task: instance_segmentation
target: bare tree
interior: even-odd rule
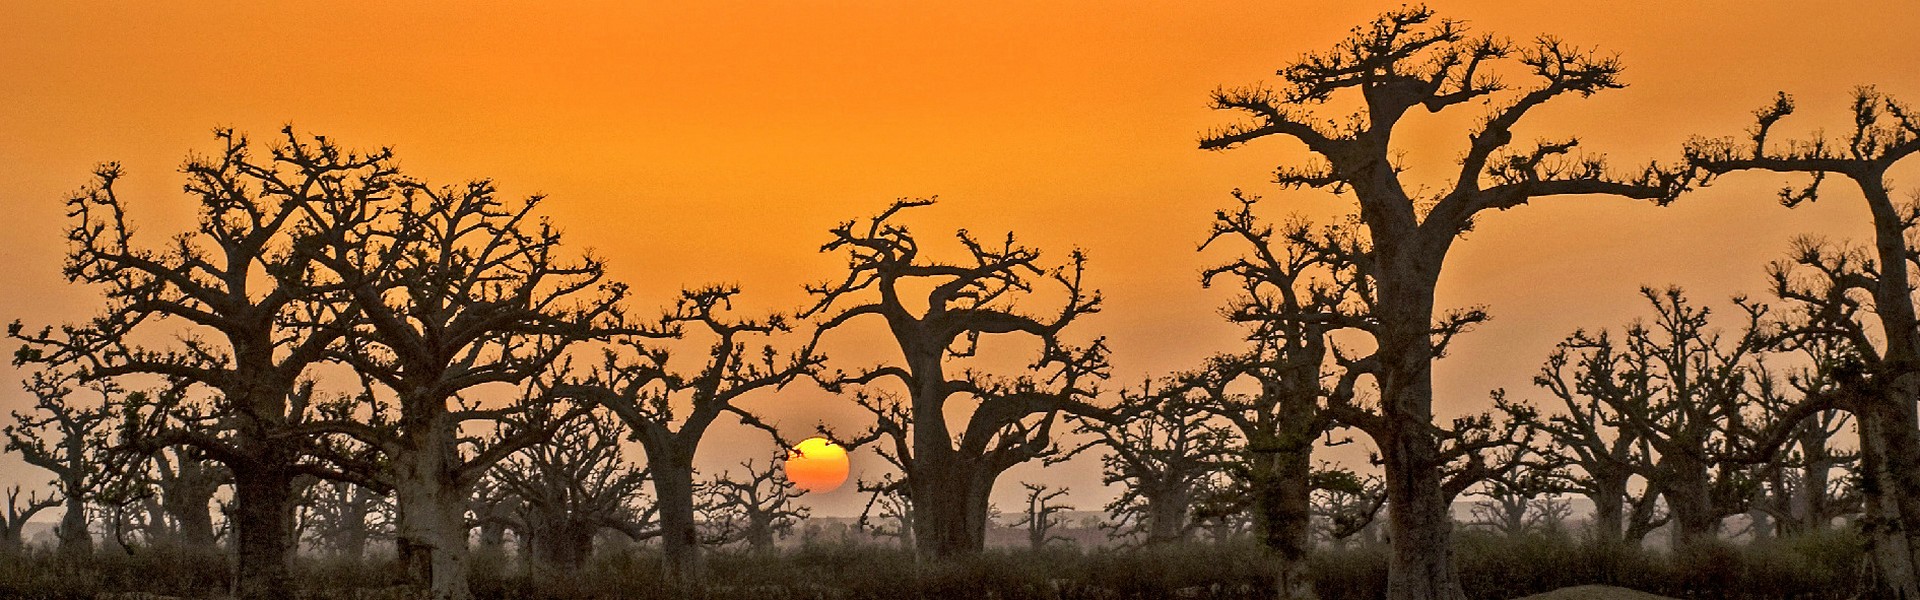
[[[19,498],[23,490],[19,485],[8,487],[5,493],[7,500],[4,514],[0,514],[0,554],[14,554],[23,550],[25,546],[23,533],[26,525],[34,516],[44,510],[60,505],[61,501],[60,496],[52,494],[42,497],[37,493],[28,493],[24,503]]]
[[[16,322],[8,333],[25,342],[16,363],[77,364],[88,381],[139,375],[159,376],[213,392],[210,413],[219,417],[201,429],[175,429],[139,443],[145,447],[191,444],[230,469],[234,479],[233,517],[237,533],[237,594],[245,599],[289,596],[288,561],[295,547],[290,520],[295,476],[329,472],[328,466],[307,456],[309,412],[292,396],[309,366],[322,361],[339,334],[322,324],[347,318],[305,249],[324,243],[360,223],[363,203],[387,194],[398,179],[386,150],[365,154],[345,151],[323,137],[304,139],[287,130],[283,144],[270,149],[267,160],[256,160],[246,139],[224,129],[215,133],[223,147],[215,155],[188,159],[186,192],[196,200],[200,214],[196,227],[158,250],[136,246],[115,186],[124,171],[114,163],[99,168],[93,183],[68,199],[70,248],[64,272],[69,280],[101,287],[108,301],[104,313],[84,325],[28,332]],[[170,346],[142,346],[135,339],[174,339]]]
[[[1347,469],[1340,469],[1323,466],[1315,474],[1312,511],[1319,521],[1316,531],[1322,539],[1342,544],[1355,535],[1378,528],[1376,518],[1386,501],[1384,479],[1374,475],[1362,477]]]
[[[390,498],[367,486],[337,481],[319,480],[307,488],[299,505],[298,521],[303,540],[311,547],[330,555],[358,561],[365,558],[367,550],[374,542],[392,540],[394,522],[394,509]]]
[[[803,496],[807,492],[793,485],[773,460],[764,468],[757,468],[753,460],[742,462],[744,474],[742,479],[734,479],[730,473],[722,473],[700,485],[703,497],[702,507],[705,522],[713,531],[709,538],[713,544],[725,544],[743,540],[754,551],[772,551],[777,537],[789,536],[796,525],[810,514],[809,508],[794,505],[792,501]]]
[[[592,554],[597,534],[612,528],[637,540],[653,536],[657,530],[650,527],[644,510],[634,507],[633,500],[642,493],[649,474],[626,461],[621,445],[621,426],[611,417],[597,415],[573,420],[560,428],[548,442],[529,446],[495,466],[491,475],[502,490],[513,493],[520,514],[519,531],[527,554],[535,564],[566,570],[578,569]]]
[[[761,319],[742,319],[729,315],[738,288],[717,286],[684,291],[673,309],[661,319],[659,330],[679,333],[693,328],[712,338],[706,362],[696,372],[686,373],[668,366],[669,347],[626,338],[605,353],[603,362],[582,380],[557,383],[553,393],[605,407],[623,423],[646,452],[648,466],[659,505],[661,533],[669,578],[680,585],[697,585],[700,565],[693,461],[707,431],[721,416],[731,414],[741,423],[765,431],[779,442],[779,432],[736,403],[745,395],[760,390],[774,390],[815,371],[822,358],[813,353],[813,342],[785,357],[767,343],[750,349],[748,339],[791,331],[785,316],[774,315]]]
[[[1670,517],[1658,504],[1660,489],[1643,478],[1637,491],[1633,486],[1634,479],[1652,468],[1658,458],[1648,441],[1641,438],[1643,429],[1634,426],[1613,406],[1633,404],[1629,397],[1645,397],[1643,380],[1637,377],[1623,377],[1622,372],[1637,368],[1604,330],[1595,335],[1576,334],[1559,344],[1533,382],[1551,393],[1562,402],[1565,412],[1545,418],[1537,425],[1552,447],[1545,454],[1558,462],[1557,476],[1562,487],[1587,497],[1595,506],[1590,531],[1601,545],[1626,544],[1637,547],[1648,533],[1666,523]]]
[[[1577,139],[1550,140],[1515,152],[1513,129],[1532,110],[1560,97],[1582,96],[1622,87],[1619,61],[1545,36],[1523,47],[1492,36],[1470,37],[1461,23],[1437,18],[1423,6],[1388,12],[1324,53],[1310,53],[1280,71],[1286,87],[1226,89],[1214,93],[1215,108],[1248,112],[1253,120],[1205,134],[1201,148],[1226,149],[1268,136],[1292,137],[1317,157],[1304,167],[1283,167],[1275,173],[1279,185],[1352,191],[1359,204],[1360,221],[1370,241],[1378,348],[1369,362],[1381,392],[1380,413],[1368,432],[1379,445],[1386,468],[1392,533],[1389,598],[1459,598],[1462,593],[1450,561],[1448,503],[1443,491],[1441,445],[1432,426],[1432,360],[1439,355],[1445,337],[1435,335],[1434,291],[1451,245],[1483,211],[1509,209],[1537,199],[1581,195],[1606,195],[1667,203],[1686,187],[1686,175],[1651,166],[1626,176],[1613,175],[1601,157],[1574,155]],[[1459,171],[1429,195],[1403,181],[1404,169],[1391,142],[1394,129],[1413,108],[1436,112],[1476,102],[1491,106],[1490,114],[1468,136]],[[1346,90],[1356,92],[1364,107],[1345,121],[1313,115],[1310,110]],[[1538,82],[1509,96],[1507,82],[1528,79]],[[1457,314],[1441,323],[1477,320]],[[1519,76],[1502,76],[1516,62]]]
[[[1060,513],[1073,510],[1073,506],[1055,503],[1057,499],[1069,492],[1066,488],[1051,488],[1047,485],[1022,482],[1021,484],[1027,491],[1024,509],[1012,527],[1026,529],[1030,550],[1038,552],[1055,541],[1067,541],[1067,539],[1053,534],[1053,530],[1063,524],[1065,519]]]
[[[854,399],[877,418],[873,428],[851,440],[835,440],[850,449],[885,438],[892,446],[887,455],[904,469],[904,483],[914,511],[915,540],[921,553],[942,558],[983,550],[990,492],[999,474],[1017,464],[1061,454],[1052,432],[1063,413],[1094,419],[1104,412],[1090,402],[1107,370],[1104,339],[1079,348],[1063,343],[1060,333],[1082,317],[1099,311],[1102,297],[1084,286],[1085,254],[1075,251],[1064,266],[1043,268],[1039,251],[1016,244],[1011,234],[998,244],[983,241],[962,230],[956,236],[968,255],[960,262],[943,262],[922,257],[919,244],[907,228],[890,220],[901,211],[931,204],[932,200],[901,200],[863,224],[848,220],[833,229],[823,252],[846,252],[849,264],[843,280],[808,287],[818,300],[803,316],[820,316],[816,337],[869,316],[884,320],[903,360],[850,374],[843,371],[820,378],[829,392],[893,380],[907,395],[859,393]],[[1000,378],[970,369],[955,377],[947,372],[954,361],[975,355],[985,336],[1029,338],[1041,343],[1040,357],[1018,377]],[[1031,316],[1014,305],[1050,282],[1062,297],[1060,308],[1050,315]],[[948,410],[970,400],[978,403],[955,432],[948,420]],[[925,289],[925,310],[916,312],[902,295]]]
[[[905,480],[896,478],[890,473],[876,481],[861,481],[857,483],[857,490],[868,494],[869,498],[857,520],[857,525],[862,531],[877,537],[889,537],[897,539],[904,548],[916,548],[914,536],[914,511]]]
[[[485,407],[468,396],[491,387],[526,386],[577,343],[622,330],[625,286],[606,281],[603,262],[591,256],[566,257],[560,232],[537,212],[544,198],[537,195],[517,204],[500,200],[489,180],[445,187],[404,180],[388,200],[369,209],[377,216],[318,251],[319,260],[342,281],[357,315],[335,355],[393,398],[394,416],[390,427],[342,421],[327,432],[348,435],[382,452],[386,459],[371,476],[394,489],[398,514],[395,543],[414,585],[442,600],[467,598],[467,511],[471,486],[499,460],[546,438],[558,426],[586,409],[555,416],[546,410],[556,399],[531,391],[501,406]],[[466,427],[508,427],[506,434],[483,437],[462,434]]]
[[[1537,465],[1513,470],[1488,479],[1475,491],[1468,494],[1482,497],[1469,508],[1473,524],[1485,527],[1506,536],[1517,536],[1533,532],[1562,527],[1571,510],[1570,503],[1556,496],[1563,491],[1560,480],[1547,468]]]
[[[1815,199],[1828,174],[1841,175],[1859,190],[1872,215],[1875,242],[1866,253],[1834,255],[1813,244],[1803,244],[1796,269],[1777,269],[1776,288],[1784,297],[1825,309],[1811,314],[1812,333],[1840,336],[1854,346],[1849,350],[1860,364],[1843,396],[1845,407],[1857,417],[1861,434],[1861,469],[1868,483],[1864,486],[1867,534],[1871,542],[1870,580],[1878,595],[1920,597],[1920,506],[1920,429],[1915,399],[1920,397],[1920,322],[1912,295],[1912,266],[1916,257],[1909,231],[1920,217],[1913,206],[1894,202],[1888,171],[1897,163],[1920,150],[1920,118],[1910,108],[1868,87],[1856,89],[1852,103],[1853,129],[1847,140],[1815,138],[1768,144],[1774,126],[1796,110],[1791,97],[1784,93],[1760,110],[1746,140],[1696,139],[1688,144],[1687,155],[1693,164],[1713,175],[1751,170],[1812,175],[1808,186],[1783,188],[1780,201],[1790,208]],[[1863,309],[1879,322],[1877,343],[1866,335],[1868,325],[1858,318]],[[1811,281],[1796,281],[1786,271],[1812,272]]]
[[[1131,538],[1144,545],[1184,541],[1201,523],[1191,517],[1200,492],[1211,478],[1224,476],[1222,462],[1230,450],[1231,433],[1202,408],[1200,402],[1183,397],[1194,389],[1169,381],[1156,386],[1154,382],[1145,382],[1138,391],[1123,390],[1116,412],[1126,417],[1114,423],[1087,422],[1080,432],[1094,436],[1103,453],[1103,484],[1122,484],[1120,495],[1104,508],[1111,518],[1105,525],[1115,537]]]
[[[1592,394],[1591,399],[1605,405],[1605,416],[1645,446],[1630,453],[1626,464],[1660,493],[1671,515],[1676,548],[1697,546],[1715,538],[1725,517],[1745,512],[1752,495],[1774,464],[1755,465],[1741,459],[1753,444],[1761,416],[1749,409],[1772,401],[1774,379],[1761,358],[1773,345],[1766,307],[1735,298],[1747,321],[1731,342],[1709,325],[1710,309],[1692,306],[1678,288],[1641,290],[1656,312],[1651,322],[1636,322],[1625,329],[1625,340],[1616,348],[1610,337],[1577,332],[1563,345],[1588,351],[1574,394]]]
[[[30,413],[13,412],[14,423],[4,427],[8,450],[19,453],[26,463],[52,473],[54,486],[64,507],[64,514],[55,530],[61,554],[82,555],[91,551],[92,539],[89,530],[88,506],[109,484],[116,471],[110,464],[118,459],[110,455],[113,395],[118,391],[109,385],[92,386],[102,399],[95,406],[83,406],[73,401],[74,383],[71,376],[44,371],[31,375],[24,385],[37,401]]]
[[[1323,436],[1330,437],[1343,417],[1364,423],[1364,412],[1354,404],[1354,381],[1367,370],[1341,355],[1333,337],[1346,330],[1368,336],[1376,330],[1372,316],[1373,284],[1366,270],[1370,258],[1363,243],[1344,227],[1316,228],[1303,219],[1294,218],[1277,228],[1259,219],[1254,212],[1258,197],[1233,191],[1238,207],[1216,212],[1209,237],[1199,247],[1203,250],[1217,243],[1234,243],[1244,248],[1242,256],[1202,272],[1202,285],[1210,287],[1220,278],[1231,278],[1237,293],[1222,313],[1247,330],[1248,350],[1214,358],[1192,383],[1210,392],[1200,405],[1230,423],[1243,439],[1242,455],[1233,463],[1251,504],[1254,528],[1264,547],[1278,556],[1278,597],[1309,598],[1314,595],[1306,569],[1306,555],[1312,545],[1311,504],[1313,455]],[[1251,393],[1234,393],[1230,390],[1245,380],[1257,388]]]

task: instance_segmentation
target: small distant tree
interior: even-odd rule
[[[702,507],[706,524],[711,528],[710,543],[725,544],[744,541],[752,550],[764,552],[773,550],[776,539],[790,535],[796,526],[810,514],[810,508],[795,505],[793,501],[805,495],[806,491],[793,485],[774,461],[769,461],[764,468],[755,467],[755,460],[742,462],[743,474],[738,478],[725,471],[700,485],[703,498]]]
[[[1053,433],[1063,414],[1097,419],[1105,410],[1091,402],[1108,369],[1104,339],[1079,347],[1068,345],[1062,333],[1084,316],[1100,311],[1101,296],[1084,285],[1086,255],[1075,251],[1062,266],[1043,267],[1040,251],[1017,244],[1011,234],[999,242],[978,239],[963,229],[956,234],[966,256],[952,263],[923,257],[918,239],[892,219],[904,210],[930,205],[933,200],[900,200],[864,223],[849,220],[834,228],[823,252],[845,252],[849,261],[843,278],[808,288],[817,300],[802,317],[819,317],[815,339],[850,323],[871,318],[884,322],[902,360],[853,373],[838,371],[818,377],[828,391],[872,387],[889,380],[906,395],[857,393],[854,400],[875,416],[876,424],[855,438],[834,440],[849,449],[884,439],[892,444],[890,455],[905,471],[902,481],[913,507],[914,539],[921,553],[938,558],[977,553],[984,548],[990,494],[997,476],[1015,465],[1062,454]],[[984,337],[1036,340],[1041,350],[1030,366],[1012,378],[998,378],[976,369],[950,375],[955,361],[976,355]],[[1016,307],[1043,286],[1054,288],[1060,308],[1035,315]],[[950,426],[949,410],[970,404],[975,407]]]
[[[1069,541],[1069,539],[1052,534],[1053,530],[1065,523],[1065,517],[1059,513],[1072,510],[1072,506],[1054,502],[1069,491],[1065,488],[1051,488],[1047,485],[1022,482],[1022,486],[1027,490],[1024,510],[1012,526],[1026,529],[1030,550],[1039,551],[1054,541]]]
[[[497,464],[490,477],[514,497],[520,513],[519,526],[523,547],[534,564],[569,571],[579,568],[592,556],[596,537],[605,530],[619,531],[637,540],[653,536],[652,524],[643,520],[645,513],[632,503],[644,490],[648,472],[627,462],[621,447],[621,426],[610,416],[597,415],[569,421],[544,443],[529,446]]]
[[[1116,413],[1124,416],[1113,423],[1091,422],[1081,428],[1082,433],[1097,436],[1094,444],[1103,450],[1103,484],[1121,484],[1120,495],[1105,507],[1110,519],[1104,525],[1116,537],[1129,538],[1145,545],[1184,541],[1201,523],[1191,517],[1207,480],[1224,475],[1222,463],[1230,449],[1231,434],[1194,400],[1185,397],[1193,388],[1169,382],[1146,382],[1137,390],[1122,390]]]
[[[1386,499],[1383,479],[1376,475],[1362,477],[1349,470],[1324,466],[1316,471],[1313,499],[1313,513],[1318,520],[1316,531],[1320,538],[1338,544],[1343,544],[1356,535],[1377,528],[1377,515],[1384,507]]]
[[[757,319],[736,317],[731,314],[738,287],[714,286],[683,291],[675,305],[660,321],[658,331],[680,334],[692,329],[709,341],[705,362],[695,371],[678,370],[667,363],[672,353],[666,345],[631,337],[620,340],[584,378],[563,381],[553,387],[555,394],[607,408],[643,447],[657,499],[667,575],[680,586],[698,585],[700,564],[693,462],[709,428],[723,416],[731,415],[744,425],[764,431],[780,443],[779,432],[737,403],[745,396],[756,391],[776,390],[798,378],[812,374],[823,359],[814,353],[812,343],[783,357],[771,344],[748,342],[792,330],[785,316],[777,314]]]
[[[0,514],[0,553],[14,554],[23,550],[25,546],[23,534],[25,526],[34,516],[42,511],[59,505],[61,501],[57,495],[50,494],[44,497],[36,493],[29,492],[23,503],[21,498],[22,488],[16,485],[8,487],[5,493],[7,501],[4,514]]]
[[[857,490],[868,495],[868,500],[857,520],[858,527],[867,534],[879,537],[897,539],[903,548],[915,548],[914,533],[914,513],[911,499],[907,494],[905,482],[889,474],[876,481],[861,481],[857,483]]]
[[[1469,507],[1473,524],[1487,528],[1506,536],[1517,536],[1538,531],[1562,528],[1571,511],[1571,504],[1557,495],[1563,491],[1559,479],[1546,469],[1534,468],[1521,468],[1488,479],[1475,491],[1468,494],[1482,498]]]
[[[390,497],[364,485],[338,481],[319,480],[306,489],[299,504],[300,510],[297,519],[303,542],[326,555],[357,561],[365,558],[370,547],[377,542],[391,541],[393,535],[394,508]]]
[[[96,405],[87,406],[73,400],[74,381],[69,375],[43,371],[30,376],[24,385],[37,401],[29,413],[12,412],[14,423],[4,427],[8,450],[19,453],[26,463],[52,473],[54,486],[64,507],[64,513],[56,529],[60,553],[71,556],[90,553],[93,543],[89,525],[89,506],[112,486],[124,459],[113,452],[113,402],[118,390],[105,384],[91,386],[102,398]]]
[[[1607,331],[1594,334],[1577,333],[1558,345],[1533,383],[1549,391],[1560,401],[1565,412],[1545,417],[1538,425],[1551,447],[1545,455],[1559,463],[1556,473],[1561,486],[1588,498],[1595,506],[1590,528],[1595,540],[1604,545],[1624,544],[1637,547],[1648,533],[1668,522],[1668,513],[1659,507],[1660,488],[1642,477],[1658,459],[1650,443],[1642,437],[1642,428],[1636,427],[1614,406],[1633,402],[1625,398],[1646,396],[1640,376],[1622,376],[1622,370],[1635,371],[1639,366],[1623,354]],[[1637,489],[1632,485],[1638,476],[1642,483]]]

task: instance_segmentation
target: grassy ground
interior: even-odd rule
[[[708,597],[716,599],[772,599],[901,600],[911,598],[973,598],[1055,600],[1160,598],[1245,599],[1266,597],[1268,564],[1255,547],[1214,545],[1087,551],[1066,547],[1040,552],[993,551],[969,560],[939,564],[920,562],[894,548],[820,542],[773,555],[716,551],[705,562]],[[1458,537],[1457,564],[1468,595],[1474,598],[1568,600],[1679,598],[1849,598],[1858,562],[1857,539],[1843,534],[1733,546],[1683,557],[1653,552],[1601,551],[1559,534],[1510,538],[1464,533]],[[102,554],[76,562],[38,553],[0,558],[0,598],[152,598],[144,594],[189,598],[221,597],[229,570],[224,558],[218,554],[149,550],[131,556]],[[510,558],[477,556],[472,584],[480,599],[643,599],[683,597],[661,586],[658,557],[647,548],[604,553],[575,573],[534,572]],[[302,559],[297,567],[302,599],[405,599],[391,563]],[[1317,589],[1323,600],[1373,600],[1384,596],[1385,550],[1379,547],[1325,548],[1312,560]]]

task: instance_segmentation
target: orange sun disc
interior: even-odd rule
[[[847,451],[842,447],[824,438],[814,437],[802,441],[789,451],[785,464],[786,477],[798,487],[813,493],[825,493],[836,489],[844,483],[849,473],[849,460]]]

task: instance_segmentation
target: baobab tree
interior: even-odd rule
[[[1271,136],[1295,139],[1316,157],[1304,166],[1277,169],[1278,185],[1353,192],[1369,250],[1374,288],[1377,350],[1364,362],[1381,395],[1371,432],[1386,469],[1390,511],[1389,597],[1396,600],[1462,597],[1450,556],[1448,502],[1444,492],[1442,444],[1433,425],[1432,362],[1439,354],[1433,293],[1453,242],[1486,211],[1514,208],[1539,199],[1597,194],[1667,204],[1688,186],[1686,172],[1651,165],[1628,174],[1615,174],[1601,157],[1574,155],[1579,142],[1572,138],[1543,141],[1528,148],[1513,150],[1514,127],[1536,108],[1567,96],[1585,96],[1622,86],[1619,61],[1545,36],[1523,46],[1492,36],[1469,36],[1465,27],[1424,7],[1408,7],[1384,14],[1325,53],[1310,53],[1279,71],[1285,86],[1223,89],[1213,93],[1214,108],[1246,112],[1253,119],[1204,134],[1202,149],[1227,149]],[[1437,186],[1412,185],[1392,143],[1395,129],[1416,107],[1435,113],[1472,103],[1486,104],[1491,112],[1468,136],[1458,169]],[[1312,114],[1312,109],[1349,90],[1357,95],[1364,108],[1345,120]],[[1517,80],[1535,82],[1517,91],[1508,86]]]
[[[1122,390],[1115,412],[1122,416],[1113,423],[1088,422],[1079,432],[1096,437],[1094,443],[1102,450],[1103,484],[1121,486],[1120,495],[1104,508],[1110,516],[1106,525],[1115,537],[1133,538],[1144,546],[1185,540],[1201,524],[1191,516],[1193,509],[1209,480],[1223,476],[1223,462],[1230,451],[1232,434],[1195,400],[1185,397],[1196,389],[1170,380],[1144,383],[1138,390]]]
[[[24,343],[15,364],[72,365],[86,382],[141,376],[168,377],[182,386],[207,391],[209,420],[136,442],[145,449],[180,444],[193,445],[233,473],[237,595],[245,600],[290,596],[289,560],[295,548],[291,520],[296,476],[335,476],[338,470],[310,456],[312,413],[295,393],[311,366],[324,361],[350,316],[308,249],[333,242],[366,219],[365,204],[392,192],[399,178],[388,152],[351,153],[323,137],[303,138],[288,128],[283,141],[258,160],[246,138],[224,129],[214,134],[222,146],[215,154],[187,160],[185,192],[197,202],[199,217],[194,228],[155,249],[137,245],[115,186],[125,173],[117,163],[100,167],[92,183],[66,201],[71,219],[65,274],[70,281],[99,287],[107,299],[102,314],[83,324],[29,332],[16,321],[8,333]],[[135,340],[172,340],[156,347]]]
[[[1386,499],[1384,480],[1376,475],[1361,476],[1348,469],[1323,467],[1316,472],[1313,497],[1313,513],[1319,523],[1315,530],[1322,539],[1342,545],[1355,535],[1377,528],[1377,515],[1384,506]]]
[[[655,331],[683,334],[690,329],[710,339],[705,362],[694,372],[670,366],[671,347],[639,337],[624,337],[606,351],[601,363],[584,376],[554,384],[552,394],[607,408],[642,446],[658,504],[661,535],[669,579],[681,585],[698,584],[700,545],[696,518],[694,460],[707,433],[721,416],[732,415],[742,424],[762,430],[784,446],[778,431],[739,404],[742,397],[757,391],[776,390],[798,378],[812,375],[823,359],[813,352],[813,342],[783,357],[770,343],[750,346],[748,341],[790,331],[792,326],[784,315],[742,319],[729,314],[740,289],[729,286],[711,286],[683,291],[675,306],[661,319]]]
[[[1666,523],[1670,514],[1659,507],[1660,488],[1642,478],[1638,490],[1632,487],[1635,478],[1651,469],[1658,456],[1641,434],[1643,429],[1636,427],[1613,406],[1649,396],[1643,389],[1647,382],[1638,377],[1623,377],[1621,372],[1637,369],[1605,330],[1594,334],[1578,333],[1559,343],[1534,381],[1560,401],[1565,412],[1544,417],[1537,426],[1550,444],[1546,456],[1558,463],[1557,476],[1562,487],[1588,498],[1595,505],[1590,528],[1594,540],[1603,545],[1627,544],[1637,547],[1647,534]]]
[[[548,437],[554,428],[585,410],[551,415],[546,409],[557,400],[532,389],[531,381],[579,343],[624,330],[625,285],[606,280],[603,262],[591,256],[568,257],[559,231],[539,213],[541,195],[516,203],[501,199],[490,180],[442,187],[407,179],[367,210],[376,216],[312,253],[339,281],[355,316],[329,354],[353,368],[372,388],[363,398],[392,397],[393,422],[377,426],[343,420],[326,432],[347,435],[381,452],[385,458],[370,477],[393,489],[397,511],[396,545],[414,585],[442,600],[467,598],[468,527],[465,516],[470,487],[501,459]],[[514,386],[526,389],[502,406],[485,407],[469,396],[491,389],[511,393]],[[508,433],[486,437],[462,435],[465,427],[505,428]]]
[[[1038,552],[1055,541],[1067,541],[1067,539],[1052,534],[1053,530],[1064,523],[1064,517],[1058,513],[1073,510],[1072,506],[1058,503],[1055,501],[1069,492],[1066,488],[1052,488],[1044,484],[1022,482],[1021,484],[1027,491],[1023,509],[1019,517],[1011,526],[1015,528],[1025,528],[1030,550]]]
[[[38,513],[61,504],[61,498],[56,494],[42,496],[36,492],[29,492],[23,503],[20,496],[23,491],[19,485],[7,487],[5,492],[6,502],[4,513],[0,515],[0,554],[14,555],[23,550],[25,546],[23,533],[26,524]]]
[[[877,537],[890,537],[898,540],[903,548],[917,548],[914,539],[914,512],[904,479],[896,478],[890,473],[875,481],[861,481],[856,484],[857,491],[868,494],[868,500],[856,522],[860,530]]]
[[[519,515],[517,530],[532,564],[567,571],[577,569],[591,557],[596,537],[605,530],[619,531],[639,540],[652,536],[644,511],[632,503],[644,490],[648,476],[646,470],[628,462],[621,446],[622,428],[611,416],[595,415],[572,420],[561,426],[547,442],[526,447],[495,466],[490,476],[502,490],[514,494]]]
[[[332,556],[358,561],[364,558],[370,545],[377,541],[392,539],[394,509],[390,498],[367,486],[339,481],[318,480],[306,489],[299,504],[298,523],[302,538],[311,547]]]
[[[1778,465],[1757,465],[1742,460],[1763,426],[1755,409],[1760,404],[1778,401],[1769,397],[1773,378],[1761,359],[1774,344],[1765,306],[1736,299],[1746,322],[1732,337],[1711,328],[1709,309],[1692,305],[1678,288],[1640,290],[1654,310],[1654,318],[1627,326],[1623,340],[1617,348],[1608,336],[1576,332],[1566,345],[1588,349],[1592,358],[1581,362],[1581,393],[1604,405],[1606,414],[1643,446],[1627,465],[1662,496],[1672,519],[1675,548],[1694,548],[1715,539],[1725,517],[1744,512],[1766,471]]]
[[[743,475],[736,479],[730,472],[724,472],[702,483],[700,487],[702,495],[701,509],[707,526],[711,529],[710,543],[721,544],[743,541],[753,550],[759,552],[773,551],[776,538],[788,536],[797,524],[811,513],[809,508],[795,505],[793,501],[805,495],[806,491],[793,485],[774,461],[769,461],[764,468],[756,466],[753,460],[742,462]]]
[[[1873,245],[1862,253],[1837,253],[1803,242],[1794,261],[1776,270],[1776,290],[1785,298],[1825,309],[1812,314],[1805,334],[1833,334],[1854,346],[1848,350],[1859,366],[1834,401],[1856,416],[1859,429],[1866,531],[1871,545],[1870,582],[1879,596],[1920,598],[1920,492],[1920,407],[1920,323],[1912,293],[1914,250],[1910,236],[1920,209],[1894,200],[1888,169],[1920,150],[1920,114],[1868,86],[1855,90],[1852,103],[1853,128],[1847,139],[1770,140],[1775,126],[1795,111],[1793,99],[1783,92],[1756,113],[1756,123],[1745,140],[1699,138],[1688,143],[1686,155],[1692,164],[1715,177],[1743,170],[1810,175],[1807,186],[1783,188],[1779,198],[1788,208],[1815,201],[1828,175],[1838,175],[1852,183],[1868,206],[1874,233]],[[1879,323],[1875,336],[1864,335],[1870,326],[1860,320],[1863,310]],[[1808,273],[1813,281],[1799,281],[1790,271]]]
[[[1014,465],[1061,454],[1052,432],[1063,414],[1095,419],[1104,411],[1090,402],[1107,371],[1104,339],[1077,348],[1064,342],[1062,332],[1082,317],[1100,311],[1101,295],[1084,287],[1085,254],[1073,251],[1063,266],[1042,267],[1040,251],[1017,244],[1010,233],[1001,243],[982,240],[961,229],[956,235],[967,256],[950,263],[922,256],[915,236],[892,219],[904,210],[933,204],[928,200],[900,200],[867,222],[847,221],[834,228],[822,252],[845,252],[849,262],[843,278],[807,288],[817,299],[802,317],[819,317],[815,339],[850,323],[872,318],[884,321],[902,360],[852,373],[840,371],[818,378],[830,392],[891,382],[906,395],[859,393],[855,399],[877,419],[872,429],[840,444],[852,448],[884,438],[892,444],[891,455],[903,468],[905,486],[914,511],[914,538],[921,553],[940,558],[976,553],[983,549],[990,494],[997,476]],[[949,375],[954,361],[975,355],[986,336],[1032,339],[1041,345],[1039,356],[1021,375],[1002,379],[974,369]],[[1061,307],[1049,314],[1029,314],[1014,306],[1041,285],[1056,287]],[[949,423],[949,413],[970,401],[978,404],[961,418],[958,432]]]
[[[74,382],[70,374],[43,371],[29,376],[23,385],[37,401],[29,413],[12,412],[14,423],[4,427],[7,451],[18,453],[27,464],[50,472],[64,512],[55,530],[61,554],[70,556],[87,554],[93,547],[88,515],[89,504],[109,486],[118,469],[114,463],[124,461],[112,454],[112,403],[117,390],[106,384],[92,386],[102,397],[98,404],[87,406],[73,400]]]
[[[1354,383],[1367,369],[1352,368],[1333,340],[1343,332],[1369,336],[1376,327],[1371,315],[1374,287],[1367,270],[1370,258],[1364,244],[1345,227],[1317,228],[1303,219],[1293,219],[1275,227],[1254,214],[1259,197],[1234,190],[1237,207],[1216,211],[1209,236],[1200,246],[1201,251],[1217,244],[1234,244],[1242,249],[1241,256],[1203,271],[1201,281],[1206,288],[1229,278],[1236,292],[1222,313],[1246,331],[1247,350],[1215,357],[1188,382],[1205,391],[1198,406],[1232,425],[1244,444],[1232,470],[1244,484],[1256,535],[1278,561],[1278,595],[1288,599],[1314,596],[1305,568],[1312,542],[1311,509],[1313,458],[1316,447],[1347,419],[1363,423],[1363,411],[1354,405]],[[1251,392],[1233,391],[1245,383]]]

